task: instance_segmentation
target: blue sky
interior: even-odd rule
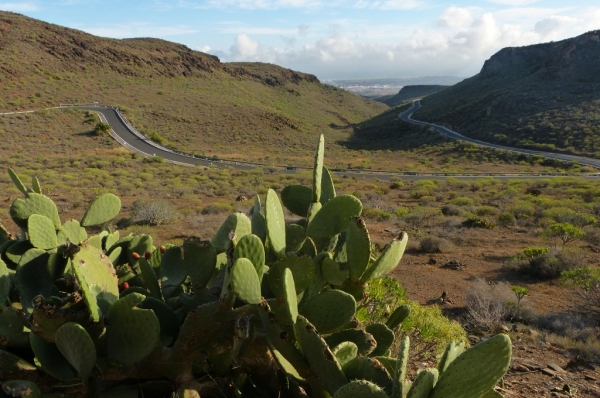
[[[503,47],[526,45],[572,37],[590,30],[600,29],[600,2],[596,0],[489,0],[485,1],[403,0],[18,0],[0,0],[0,10],[12,11],[45,21],[85,31],[96,35],[115,38],[156,37],[184,44],[193,49],[217,55],[222,61],[255,61],[275,63],[293,69],[315,74],[321,79],[350,78],[403,78],[440,75],[471,76],[479,71],[484,61]]]

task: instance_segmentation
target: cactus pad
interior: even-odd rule
[[[383,324],[374,323],[367,326],[365,330],[373,336],[377,342],[377,346],[374,351],[369,355],[373,357],[384,355],[392,345],[394,341],[395,337],[394,333],[387,326]]]
[[[42,398],[42,393],[40,389],[34,382],[27,380],[12,380],[2,383],[2,390],[11,397],[32,398]]]
[[[190,239],[183,243],[183,264],[195,287],[198,290],[206,286],[215,270],[217,262],[217,254],[214,245],[209,241],[198,241]]]
[[[26,331],[30,326],[23,312],[13,307],[8,307],[0,306],[0,346],[4,346],[16,348],[21,348],[29,346],[29,333]]]
[[[138,260],[137,256],[143,257],[147,251],[152,251],[153,247],[153,239],[150,235],[142,234],[134,237],[129,243],[127,249],[127,255],[129,264],[133,266]]]
[[[316,271],[315,262],[309,257],[299,257],[289,252],[284,258],[279,260],[272,265],[269,271],[269,283],[273,292],[276,297],[283,297],[283,273],[284,269],[289,268],[292,273],[296,288],[296,293],[299,294],[307,288],[310,284]]]
[[[32,176],[31,180],[33,193],[34,192],[40,194],[42,194],[42,189],[39,181],[37,177],[33,176]]]
[[[81,221],[81,225],[85,227],[103,224],[111,220],[119,214],[121,207],[121,199],[115,195],[110,193],[106,193],[96,198],[90,205]]]
[[[447,345],[444,353],[439,361],[437,369],[440,374],[444,372],[450,364],[453,361],[461,354],[464,352],[465,344],[464,342],[457,343],[453,341]]]
[[[287,224],[286,227],[286,252],[297,252],[301,249],[303,245],[306,240],[305,229],[301,225],[295,224]]]
[[[321,194],[322,174],[323,170],[324,158],[324,136],[321,134],[319,137],[317,144],[317,148],[315,154],[313,173],[312,203],[320,202]]]
[[[258,304],[262,301],[261,293],[260,282],[254,266],[251,261],[245,258],[239,258],[234,262],[232,269],[230,279],[233,290],[239,299],[248,304]]]
[[[329,347],[334,347],[346,341],[353,342],[358,348],[358,355],[364,356],[370,354],[376,347],[377,343],[371,334],[359,329],[346,329],[331,334],[325,337],[325,339]]]
[[[301,185],[288,185],[281,191],[281,200],[284,206],[292,213],[301,217],[307,217],[311,203],[313,190],[311,188]]]
[[[151,353],[160,341],[160,325],[158,319],[152,310],[136,308],[145,298],[142,294],[132,293],[116,301],[110,308],[108,314],[107,338],[108,348],[108,357],[112,360],[116,361],[125,365],[131,365],[139,361]]]
[[[37,360],[45,372],[53,377],[63,381],[74,379],[77,377],[66,360],[63,356],[56,345],[48,342],[42,337],[33,333],[29,333],[30,345]]]
[[[233,231],[237,240],[241,239],[244,236],[252,233],[252,228],[250,219],[244,213],[235,213],[228,216],[228,217],[221,226],[213,238],[212,242],[218,254],[224,252],[229,248],[230,242],[230,233]]]
[[[370,259],[371,251],[371,240],[363,218],[355,215],[348,224],[346,230],[346,249],[348,265],[350,270],[350,278],[355,281],[359,280],[367,268]]]
[[[162,299],[162,294],[159,283],[152,267],[148,261],[142,256],[138,261],[139,268],[141,272],[141,278],[153,297],[160,300]]]
[[[323,277],[326,281],[332,285],[337,286],[342,285],[346,280],[350,274],[350,268],[342,268],[340,264],[328,257],[326,257],[321,264],[321,273]]]
[[[294,327],[296,338],[312,370],[322,383],[330,394],[332,394],[348,382],[348,381],[335,357],[324,340],[320,337],[315,328],[307,319],[299,315]]]
[[[243,237],[239,240],[234,250],[234,259],[243,258],[249,259],[252,263],[260,280],[262,280],[262,277],[265,270],[265,252],[263,244],[259,237],[253,234],[251,234]]]
[[[69,220],[62,225],[57,234],[58,245],[64,244],[68,241],[77,245],[83,242],[87,239],[87,235],[86,231],[80,224],[77,220]]]
[[[177,339],[180,328],[180,323],[174,311],[166,304],[162,301],[151,297],[146,297],[138,306],[138,308],[152,310],[157,317],[160,327],[160,341],[163,346],[168,347],[172,346]]]
[[[354,380],[340,388],[333,396],[333,398],[389,398],[386,392],[376,384],[365,380]]]
[[[392,385],[392,379],[387,370],[379,361],[373,358],[363,357],[357,357],[344,365],[342,369],[344,373],[349,380],[358,380],[363,379],[374,383],[381,387],[387,392],[391,393]]]
[[[336,357],[336,358],[342,367],[351,360],[357,357],[358,351],[358,347],[353,343],[348,341],[340,344],[332,349],[332,351]]]
[[[319,210],[309,223],[307,229],[307,235],[314,238],[329,238],[345,230],[349,221],[352,216],[360,215],[362,208],[361,202],[355,197],[351,195],[342,195],[331,199]]]
[[[286,236],[284,214],[278,197],[274,190],[269,189],[266,196],[265,207],[265,214],[267,231],[267,235],[271,244],[271,247],[274,253],[279,256],[284,256],[286,249]]]
[[[21,191],[26,197],[28,193],[28,190],[16,173],[11,169],[13,168],[8,168],[8,173],[12,181],[20,192]]]
[[[58,246],[57,234],[54,226],[51,220],[44,216],[37,214],[32,214],[28,220],[28,226],[29,240],[33,246],[40,249],[49,250]]]
[[[45,216],[51,220],[56,230],[59,229],[61,226],[57,208],[53,201],[44,195],[30,192],[25,199],[21,199],[17,198],[13,203],[10,209],[10,213],[11,217],[16,224],[23,229],[27,229],[27,219],[33,214],[37,214]]]
[[[499,334],[470,348],[452,361],[441,375],[429,398],[477,398],[492,389],[500,380],[506,372],[510,364],[512,348],[510,339],[507,335]]]
[[[410,314],[410,305],[405,304],[396,308],[389,317],[387,321],[386,320],[386,325],[389,329],[393,330],[401,324]]]
[[[427,398],[434,387],[438,379],[439,374],[438,370],[434,368],[435,369],[426,369],[418,373],[411,386],[410,390],[408,391],[407,398]]]
[[[405,232],[401,232],[400,235],[391,242],[387,244],[381,254],[374,263],[369,266],[361,278],[362,281],[367,281],[371,279],[376,279],[384,276],[398,265],[402,257],[408,241],[408,236]]]
[[[262,208],[260,198],[258,195],[256,195],[252,211],[251,228],[251,233],[259,237],[263,243],[266,241],[266,223],[264,215],[262,212]]]
[[[4,262],[0,258],[0,305],[4,305],[7,301],[9,297],[12,288],[13,282],[13,278],[12,274]]]
[[[348,323],[354,317],[356,310],[356,302],[352,296],[339,290],[328,290],[316,296],[306,303],[301,313],[316,327],[319,333],[328,334]]]
[[[96,349],[94,343],[88,333],[80,324],[69,322],[63,325],[56,331],[55,338],[57,347],[64,357],[77,371],[81,379],[85,381],[89,378],[96,362]]]
[[[327,167],[323,166],[322,172],[321,187],[321,192],[320,203],[324,204],[332,198],[336,197],[336,193],[332,176]]]
[[[52,279],[48,271],[47,266],[49,255],[45,250],[33,248],[29,250],[21,257],[15,277],[20,296],[22,308],[27,313],[31,313],[33,309],[32,301],[36,296],[41,295],[45,297],[50,297],[52,293],[53,285]]]

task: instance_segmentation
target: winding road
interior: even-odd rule
[[[412,114],[416,111],[421,108],[421,104],[419,100],[413,102],[413,104],[411,108],[399,115],[400,120],[414,124],[430,126],[438,133],[449,138],[469,142],[478,145],[502,150],[531,155],[540,155],[548,158],[561,160],[569,162],[575,162],[584,165],[600,169],[600,160],[579,156],[570,155],[540,151],[509,147],[489,143],[466,137],[454,131],[442,126],[412,119]]]
[[[152,141],[137,131],[115,107],[94,105],[68,105],[59,105],[59,108],[74,108],[98,113],[103,122],[108,123],[111,127],[110,135],[126,148],[146,156],[160,156],[168,162],[181,165],[225,168],[230,167],[249,170],[258,168],[273,169],[286,173],[295,173],[298,169],[312,170],[312,167],[300,166],[273,166],[265,164],[212,158],[204,156],[175,152]],[[543,178],[569,175],[587,178],[598,178],[600,173],[590,173],[586,174],[576,173],[507,173],[473,172],[456,173],[448,172],[397,172],[386,170],[374,170],[360,171],[353,169],[342,169],[336,168],[331,171],[352,177],[363,178],[377,178],[388,180],[393,177],[405,176],[412,180],[453,177],[472,179],[490,176],[501,178]],[[412,114],[421,107],[420,101],[414,101],[411,108],[399,115],[400,119],[409,123],[429,126],[439,133],[450,138],[470,142],[478,145],[532,155],[540,155],[551,158],[574,162],[600,169],[600,160],[593,159],[577,156],[558,154],[496,145],[469,138],[442,126],[412,119]]]

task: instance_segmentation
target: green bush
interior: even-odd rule
[[[201,214],[215,214],[230,213],[234,211],[234,207],[230,203],[220,202],[213,202],[202,209]]]
[[[365,218],[370,220],[383,221],[391,219],[393,216],[393,214],[385,211],[381,209],[365,206],[363,208],[362,216]]]
[[[452,205],[464,207],[465,206],[470,206],[474,205],[474,201],[472,198],[466,197],[458,197],[450,201],[451,206]]]
[[[511,213],[503,213],[498,216],[498,224],[504,227],[510,227],[515,225],[516,224],[516,220],[515,216]]]
[[[476,228],[493,229],[497,226],[494,223],[487,219],[483,217],[474,216],[469,218],[461,223],[462,226],[466,228]]]

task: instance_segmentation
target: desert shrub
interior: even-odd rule
[[[402,207],[398,207],[394,212],[394,214],[398,217],[402,217],[409,213],[409,210],[406,208]]]
[[[579,240],[585,237],[585,233],[582,229],[575,226],[569,223],[557,223],[550,225],[547,229],[543,231],[542,236],[554,242],[558,241],[562,242],[563,246],[571,242]]]
[[[394,181],[396,182],[392,182],[389,187],[391,189],[398,189],[405,186],[404,185],[401,181]]]
[[[363,324],[385,323],[391,312],[400,305],[407,304],[411,307],[410,314],[400,325],[402,332],[411,335],[411,346],[416,347],[433,344],[435,353],[440,354],[450,341],[466,341],[466,333],[458,322],[451,321],[443,315],[441,309],[437,306],[423,306],[406,298],[406,291],[395,279],[387,277],[370,281],[368,291],[368,298],[358,307],[356,315]],[[398,347],[394,345],[391,349],[397,351]]]
[[[229,213],[233,212],[234,208],[233,207],[230,203],[220,202],[214,202],[202,208],[201,214],[212,214]]]
[[[409,213],[404,217],[404,221],[409,224],[413,228],[428,226],[434,226],[437,221],[442,215],[440,208],[428,207],[413,207]]]
[[[592,315],[597,322],[600,322],[600,269],[596,268],[582,268],[563,272],[561,276],[561,281],[566,285],[575,288],[579,299],[576,305],[580,313],[586,316]]]
[[[569,208],[561,207],[553,208],[546,210],[542,213],[543,217],[547,217],[553,219],[557,223],[568,223],[576,226],[581,228],[587,225],[593,224],[596,222],[596,218],[590,214],[588,214],[577,212]]]
[[[425,253],[439,253],[451,251],[453,247],[452,243],[446,239],[433,236],[429,236],[421,240],[419,250]]]
[[[524,201],[520,201],[509,207],[508,211],[514,215],[516,219],[525,219],[533,216],[535,212],[535,207],[532,203]]]
[[[160,225],[172,219],[176,216],[176,209],[172,204],[165,200],[149,199],[135,201],[132,206],[131,217],[133,223],[151,225]]]
[[[576,248],[563,248],[562,250],[542,248],[526,248],[523,253],[514,256],[506,262],[506,266],[517,270],[523,273],[539,279],[552,279],[557,278],[565,271],[575,270],[584,267],[586,262],[586,256],[583,250]]]
[[[362,216],[367,219],[370,220],[382,221],[391,219],[393,216],[393,214],[385,211],[381,209],[365,206],[363,209]]]
[[[429,196],[431,195],[431,191],[429,189],[423,188],[420,188],[410,191],[410,197],[414,199],[421,199],[422,197]]]
[[[498,214],[498,210],[496,207],[490,206],[480,206],[475,209],[475,213],[479,216],[493,216],[497,214]]]
[[[165,145],[168,144],[168,141],[162,136],[157,132],[152,132],[150,136],[150,139],[155,142],[161,145]]]
[[[458,206],[470,206],[474,205],[474,201],[472,198],[466,197],[458,197],[456,198],[451,200],[450,203],[451,205]]]
[[[466,228],[476,228],[493,229],[496,227],[494,223],[487,219],[483,217],[473,216],[474,217],[469,217],[469,218],[462,222],[462,226]]]
[[[514,295],[509,284],[505,282],[500,282],[496,284],[488,284],[485,280],[477,278],[473,283],[467,293],[467,316],[470,322],[475,326],[486,331],[493,331],[497,329],[511,312],[509,303],[514,299]]]
[[[498,216],[498,224],[504,227],[510,227],[515,225],[516,224],[516,220],[515,216],[511,213],[503,213]]]
[[[464,211],[458,206],[454,205],[446,205],[441,208],[442,215],[446,216],[458,216],[462,215]]]

